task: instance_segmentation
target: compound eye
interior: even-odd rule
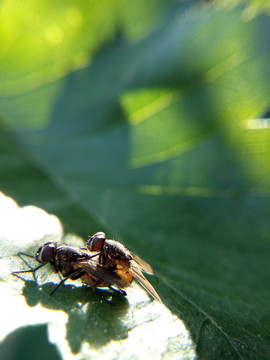
[[[106,239],[106,237],[105,233],[101,232],[99,232],[90,237],[87,243],[87,247],[88,247],[90,251],[97,251],[101,250],[103,246]]]
[[[48,243],[44,245],[38,250],[38,251],[36,255],[36,260],[41,263],[50,261],[53,257],[55,253],[56,249],[56,244],[54,243]]]

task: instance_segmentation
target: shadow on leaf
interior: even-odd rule
[[[33,360],[37,359],[37,355],[39,360],[45,360],[50,359],[59,360],[61,359],[60,355],[57,350],[56,346],[50,343],[48,339],[47,329],[47,325],[36,325],[34,326],[25,326],[15,330],[15,331],[8,335],[6,339],[0,344],[0,348],[1,358],[7,360],[25,359],[29,360]]]
[[[66,285],[59,289],[53,297],[48,296],[56,285],[53,283],[47,283],[40,287],[33,281],[26,281],[23,290],[23,294],[29,306],[35,306],[39,304],[48,309],[55,310],[62,310],[68,315],[67,330],[66,336],[72,352],[77,354],[80,350],[83,342],[87,342],[93,347],[97,348],[103,346],[110,341],[126,338],[129,330],[122,322],[121,320],[128,310],[129,306],[127,299],[122,295],[108,291],[100,290],[93,291],[89,288],[85,286],[81,287],[75,287],[71,285]]]

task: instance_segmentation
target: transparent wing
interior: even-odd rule
[[[153,275],[154,273],[154,272],[150,264],[149,264],[145,261],[135,254],[131,252],[130,252],[134,261],[139,265],[142,270],[143,271],[149,274]]]
[[[134,277],[143,287],[153,298],[161,303],[163,303],[162,302],[159,296],[153,287],[149,282],[144,276],[141,271],[141,270],[133,260],[131,262],[131,266],[128,270]]]
[[[89,261],[84,261],[80,262],[79,266],[84,270],[95,278],[99,279],[103,281],[109,285],[107,286],[115,286],[121,289],[128,287],[131,284],[127,281],[121,276],[113,271],[107,269],[101,266],[95,262],[91,261],[87,260]]]

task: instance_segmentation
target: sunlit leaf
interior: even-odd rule
[[[88,359],[94,357],[106,358],[109,352],[111,358],[117,357],[144,356],[150,358],[169,357],[178,360],[180,353],[182,358],[191,359],[195,358],[194,346],[190,336],[183,322],[174,315],[162,304],[155,301],[151,302],[144,290],[135,284],[128,291],[128,300],[123,295],[100,291],[93,292],[90,288],[83,287],[77,280],[77,287],[72,286],[72,282],[58,290],[53,297],[49,296],[55,283],[59,283],[59,278],[52,275],[52,270],[48,265],[46,269],[40,269],[36,274],[38,284],[34,280],[31,273],[21,274],[19,279],[11,275],[11,271],[33,268],[37,265],[35,260],[25,257],[28,266],[15,254],[19,251],[27,249],[30,255],[36,252],[40,244],[44,243],[48,239],[61,242],[62,227],[59,221],[54,217],[35,207],[29,207],[19,208],[11,199],[1,195],[0,199],[1,209],[6,209],[1,218],[7,226],[1,229],[1,262],[2,281],[0,285],[2,297],[1,302],[1,318],[5,326],[1,326],[0,339],[5,339],[0,346],[1,353],[7,359],[15,358],[20,337],[24,339],[25,346],[32,347],[32,339],[25,332],[25,325],[31,325],[38,332],[38,324],[48,325],[48,338],[44,339],[45,343],[49,341],[56,346],[54,351],[60,353],[63,358],[76,359],[76,354],[81,353],[83,359]],[[83,241],[72,236],[66,236],[65,243],[83,245]],[[21,228],[23,232],[15,234],[12,227]],[[52,350],[48,343],[47,354]],[[32,233],[38,229],[40,233]]]
[[[50,232],[46,223],[41,226],[33,217],[32,234],[24,223],[22,212],[14,225],[4,225],[3,230],[12,229],[9,240],[1,236],[3,281],[8,303],[28,315],[30,320],[22,320],[5,330],[2,337],[22,325],[48,323],[49,342],[56,344],[63,358],[76,353],[82,358],[137,357],[146,352],[154,358],[171,358],[180,352],[182,358],[194,358],[194,345],[198,357],[204,359],[269,359],[270,348],[269,337],[269,224],[270,202],[269,151],[270,135],[268,127],[255,127],[254,118],[263,120],[269,108],[270,79],[270,21],[264,5],[251,12],[254,1],[239,3],[236,7],[219,2],[199,5],[197,1],[173,2],[154,1],[133,3],[121,2],[61,3],[53,5],[41,1],[16,7],[15,2],[1,4],[0,20],[3,24],[0,34],[3,44],[1,56],[0,97],[1,124],[0,147],[1,190],[21,205],[34,205],[58,217],[61,230]],[[53,285],[41,271],[42,288],[38,288],[30,278],[25,284],[8,276],[14,265],[21,266],[20,261],[8,257],[21,249],[34,253],[44,238],[58,236],[61,241],[82,242],[97,231],[106,231],[108,235],[122,242],[152,265],[157,274],[151,280],[166,306],[150,303],[144,291],[137,288],[127,298],[113,296],[112,303],[116,302],[116,310],[86,288],[64,286],[55,302],[46,296]],[[60,314],[58,337],[53,318],[55,313]],[[149,338],[159,338],[161,328],[164,333],[154,346]],[[134,343],[138,356],[131,350]],[[29,241],[20,243],[20,237]],[[31,321],[32,317],[43,320]]]

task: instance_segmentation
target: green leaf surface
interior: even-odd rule
[[[34,206],[18,207],[16,203],[9,198],[1,195],[0,200],[4,225],[1,230],[1,278],[0,286],[2,297],[0,315],[5,326],[1,327],[0,337],[3,341],[0,345],[1,356],[6,359],[17,359],[22,351],[24,359],[34,359],[39,350],[43,352],[43,356],[53,356],[53,358],[76,359],[78,354],[84,359],[95,358],[139,358],[143,356],[155,359],[160,357],[177,359],[180,353],[182,359],[193,359],[195,355],[194,345],[190,335],[183,322],[170,312],[164,305],[154,301],[150,301],[145,292],[136,283],[129,288],[127,298],[122,295],[100,290],[92,291],[78,282],[69,281],[57,291],[53,297],[49,295],[59,281],[58,276],[52,274],[48,266],[39,270],[36,274],[37,283],[30,273],[18,274],[19,278],[12,276],[11,271],[33,268],[37,265],[35,260],[24,256],[25,262],[14,254],[24,249],[29,254],[34,254],[37,250],[38,246],[48,240],[73,245],[83,245],[83,240],[73,235],[66,236],[61,240],[63,230],[60,222],[57,218]],[[23,229],[22,233],[12,231],[11,226]]]
[[[195,352],[200,359],[270,359],[269,254],[270,129],[254,127],[254,120],[263,125],[263,116],[269,108],[270,19],[265,12],[251,16],[250,5],[237,6],[199,5],[191,1],[177,4],[160,1],[140,2],[130,5],[125,2],[93,2],[83,5],[79,2],[54,5],[39,1],[35,3],[38,11],[29,4],[21,11],[13,5],[1,4],[0,19],[7,19],[7,14],[17,15],[0,32],[5,47],[1,53],[0,99],[1,127],[0,138],[0,187],[5,194],[11,196],[21,205],[34,205],[47,211],[42,221],[23,221],[22,210],[15,216],[13,212],[1,234],[1,275],[7,303],[18,308],[18,321],[3,330],[2,339],[19,326],[47,324],[49,340],[57,348],[45,350],[59,352],[64,360],[80,354],[82,358],[139,358],[146,353],[152,358],[195,358]],[[136,285],[126,299],[106,292],[94,294],[86,288],[65,286],[55,300],[47,297],[52,285],[41,270],[39,288],[30,278],[24,283],[8,275],[14,267],[23,266],[13,255],[20,250],[33,254],[47,238],[83,244],[89,234],[102,230],[122,242],[152,265],[157,275],[150,279],[165,304],[150,303],[147,295]],[[2,197],[3,215],[8,216],[6,199]],[[28,21],[22,15],[28,10]],[[19,316],[25,312],[28,320]]]

